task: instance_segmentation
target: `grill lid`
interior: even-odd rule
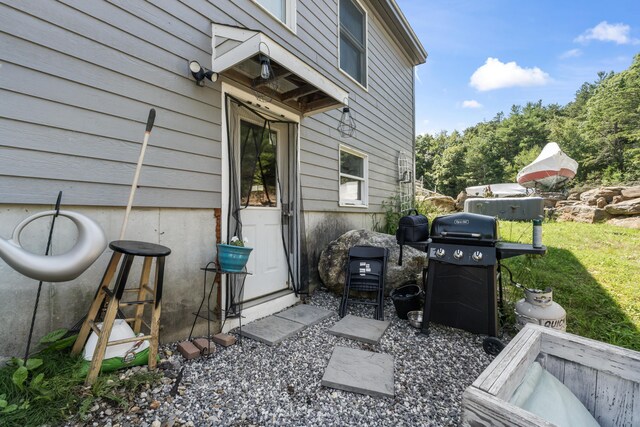
[[[496,218],[484,215],[469,213],[457,213],[438,217],[433,220],[431,230],[431,237],[433,241],[448,242],[458,241],[465,244],[473,243],[482,244],[495,244],[499,238]]]

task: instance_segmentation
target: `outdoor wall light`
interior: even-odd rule
[[[258,100],[266,102],[270,102],[272,98],[271,94],[278,92],[279,87],[278,80],[273,70],[270,60],[270,50],[267,44],[263,42],[259,42],[259,52],[260,74],[258,77],[253,80],[253,87],[254,93]],[[262,45],[266,49],[266,53],[263,53]],[[268,92],[263,90],[263,88],[269,88]]]
[[[345,98],[345,101],[340,120],[337,129],[342,137],[354,137],[356,129],[356,124],[353,113],[348,105],[348,98]]]
[[[270,61],[270,50],[267,44],[263,42],[260,42],[259,47],[260,52],[259,57],[261,67],[261,71],[260,76],[263,80],[268,80],[274,75],[273,70]],[[261,47],[263,44],[267,50],[267,54],[263,54]]]
[[[213,82],[217,82],[218,74],[210,70],[203,68],[198,62],[194,60],[189,62],[189,68],[198,86],[204,86],[204,79],[206,78]]]
[[[270,62],[268,58],[269,57],[264,57],[261,61],[261,73],[260,75],[262,79],[267,80],[271,75],[271,69]]]

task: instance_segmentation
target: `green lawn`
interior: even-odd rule
[[[567,310],[567,331],[572,333],[640,351],[640,231],[602,224],[593,224],[544,222],[543,227],[543,242],[549,250],[545,256],[512,258],[503,262],[513,271],[515,280],[529,287],[543,288],[550,286],[554,291],[554,299]],[[500,221],[501,239],[516,242],[531,243],[532,223]],[[505,291],[511,303],[522,297],[522,292],[508,284],[508,279],[505,283]]]

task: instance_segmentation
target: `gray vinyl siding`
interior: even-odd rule
[[[194,59],[207,67],[211,57],[211,22],[239,26],[262,31],[350,93],[350,103],[357,120],[357,138],[341,139],[336,129],[340,113],[337,109],[301,120],[301,179],[305,210],[363,212],[378,211],[381,203],[396,191],[396,160],[399,149],[411,154],[413,143],[413,67],[364,1],[368,14],[368,87],[365,91],[338,69],[338,37],[337,0],[298,0],[296,35],[291,32],[250,0],[189,1],[157,0],[152,3],[140,0],[93,1],[75,0],[50,1],[16,0],[0,4],[0,200],[4,203],[51,203],[59,189],[64,191],[65,204],[122,206],[126,204],[149,108],[157,109],[156,125],[150,139],[136,197],[136,206],[212,208],[221,206],[221,105],[220,83],[197,87],[187,70],[187,61]],[[369,154],[369,209],[339,208],[338,149],[341,143]]]

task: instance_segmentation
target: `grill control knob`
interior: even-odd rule
[[[458,260],[462,258],[464,254],[463,253],[460,249],[458,249],[454,252],[453,257]]]
[[[445,250],[442,248],[438,248],[435,253],[438,258],[440,258],[444,257],[445,253]]]
[[[483,257],[483,256],[482,252],[478,251],[475,251],[472,256],[472,259],[477,262],[481,261]]]

